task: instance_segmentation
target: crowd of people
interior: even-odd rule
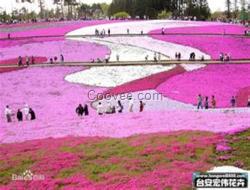
[[[27,104],[26,103],[22,109],[17,109],[16,113],[11,109],[9,105],[6,106],[4,112],[7,122],[10,123],[14,121],[15,115],[17,120],[19,122],[21,122],[25,120],[34,120],[36,119],[36,115],[34,111],[31,107],[27,106],[29,105]]]
[[[14,121],[15,115],[18,122],[26,121],[30,120],[34,120],[36,119],[36,115],[33,109],[27,104],[25,104],[23,108],[19,108],[16,112],[13,112],[9,105],[6,106],[4,112],[7,122],[10,123]],[[101,101],[99,101],[96,107],[96,111],[98,115],[111,114],[119,113],[123,113],[124,109],[124,106],[121,101],[122,100],[118,100],[117,103],[112,105],[111,101],[104,105]],[[200,93],[197,98],[197,109],[213,109],[217,108],[217,104],[216,99],[214,95],[211,96],[211,101],[208,96],[202,96]],[[89,108],[87,103],[83,107],[80,103],[75,110],[76,114],[80,117],[85,116],[89,116]],[[133,112],[135,111],[134,106],[134,99],[130,97],[128,99],[128,112]],[[230,102],[231,107],[234,108],[237,106],[237,98],[234,96],[232,96]],[[139,101],[139,109],[138,107],[139,112],[143,112],[145,108],[146,104],[145,102],[141,101]],[[250,96],[248,96],[247,107],[250,107]]]
[[[106,35],[111,36],[111,30],[109,29],[107,29],[107,31],[104,29],[101,30],[95,29],[95,36],[97,37],[101,37],[102,38],[106,36]]]
[[[18,57],[17,65],[20,67],[26,65],[26,66],[33,65],[36,63],[36,60],[34,56],[25,56],[25,58],[24,58],[21,56]],[[55,64],[53,63],[57,62],[58,58],[56,55],[54,58],[50,58],[49,61],[50,64]],[[60,56],[60,62],[63,63],[64,63],[64,57],[62,53]]]
[[[101,101],[98,102],[96,107],[96,111],[98,115],[112,114],[119,113],[123,113],[124,109],[124,105],[122,103],[119,99],[115,105],[110,102],[108,102],[104,105]],[[89,114],[89,109],[87,104],[86,103],[83,107],[82,104],[79,104],[76,109],[75,111],[78,116],[80,117],[84,116],[88,116]],[[128,101],[128,112],[134,112],[134,100],[133,98],[129,98]],[[139,112],[143,112],[145,107],[146,103],[142,101],[140,101],[139,104]]]
[[[54,58],[50,58],[49,61],[50,64],[53,64],[57,62],[58,61],[58,57],[56,55]],[[60,58],[59,62],[62,63],[64,63],[64,58],[63,54],[60,54]]]
[[[103,102],[98,102],[98,104],[96,108],[97,112],[98,115],[111,114],[119,113],[123,113],[124,109],[124,106],[120,100],[118,100],[116,105],[112,105],[109,101],[105,107],[102,103]],[[134,112],[134,99],[130,97],[128,100],[128,112]],[[140,101],[139,104],[139,112],[143,112],[145,107],[146,103],[142,101]]]
[[[31,63],[32,65],[35,64],[35,60],[34,56],[29,57],[29,56],[24,57],[26,58],[22,58],[22,56],[19,56],[18,59],[18,66],[22,66],[25,65],[29,66]],[[24,61],[22,60],[25,59]]]
[[[200,94],[199,93],[197,100],[197,109],[200,110],[198,109],[203,109],[203,108],[205,109],[216,108],[216,104],[217,104],[214,94],[213,96],[212,94],[211,101],[209,101],[209,97],[208,96],[204,96],[204,97]],[[230,100],[230,105],[233,109],[234,108],[237,106],[237,98],[234,96],[232,96]],[[250,96],[248,96],[248,100],[246,106],[249,107],[250,107]]]
[[[219,60],[222,61],[230,61],[231,57],[229,53],[225,53],[221,52],[219,56]]]
[[[216,100],[214,94],[211,98],[211,102],[209,104],[209,97],[207,96],[203,97],[200,93],[198,96],[197,105],[197,109],[204,109],[202,108],[207,109],[212,108],[216,108]]]

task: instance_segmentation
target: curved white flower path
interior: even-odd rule
[[[100,31],[104,29],[107,33],[108,28],[109,29],[111,30],[111,34],[127,34],[127,29],[129,29],[130,34],[140,34],[143,29],[144,34],[156,29],[165,28],[173,28],[187,26],[202,26],[211,25],[215,25],[218,23],[210,22],[200,22],[186,21],[166,20],[148,20],[146,21],[139,21],[123,22],[113,23],[107,24],[109,23],[92,26],[86,27],[72,31],[67,34],[67,36],[72,35],[91,35],[95,34],[95,29],[97,29]]]
[[[165,66],[156,65],[158,66],[120,66],[98,67],[92,67],[89,69],[71,74],[66,76],[65,79],[67,81],[73,83],[83,84],[91,86],[106,87],[115,87],[122,84],[133,81],[137,79],[143,78],[160,72],[167,71],[172,69],[176,66],[175,65]]]

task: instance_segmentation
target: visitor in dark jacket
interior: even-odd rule
[[[89,114],[88,105],[86,103],[83,109],[83,112],[85,116],[88,116]]]
[[[82,105],[80,103],[79,105],[76,109],[76,112],[78,116],[82,116],[84,111],[84,109]]]
[[[17,114],[17,120],[20,121],[18,122],[23,121],[23,113],[19,110],[21,109],[18,109]]]
[[[30,116],[30,120],[35,120],[36,118],[35,112],[34,112],[32,108],[30,108],[29,111]]]

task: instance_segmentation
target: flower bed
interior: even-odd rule
[[[108,23],[123,22],[121,21],[115,21],[101,20],[97,21],[82,21],[66,22],[46,23],[37,23],[33,25],[29,24],[24,24],[10,27],[10,32],[8,29],[9,25],[1,29],[7,31],[0,33],[1,38],[6,37],[9,32],[11,33],[11,37],[21,37],[25,39],[18,40],[0,40],[0,49],[3,55],[0,59],[3,60],[10,59],[20,56],[18,55],[26,56],[24,55],[44,56],[50,58],[56,56],[58,57],[61,53],[65,53],[66,60],[74,61],[89,61],[92,59],[103,58],[110,51],[106,47],[98,45],[91,43],[83,42],[79,43],[66,40],[64,41],[63,35],[73,30],[83,27],[94,25],[104,24]],[[57,36],[62,34],[62,37],[36,38],[25,38],[31,36]],[[88,53],[82,53],[85,52],[92,52],[92,54]]]
[[[19,55],[25,57],[26,55],[29,56],[40,56],[48,58],[46,59],[53,58],[56,56],[58,57],[58,62],[60,59],[60,54],[64,54],[65,61],[89,61],[93,59],[100,58],[104,58],[106,54],[110,53],[109,52],[108,48],[107,48],[103,46],[86,42],[78,42],[70,40],[58,40],[56,41],[34,42],[31,43],[14,46],[9,47],[1,48],[1,52],[2,56],[1,56],[0,60],[6,60],[15,58],[19,56]]]
[[[26,102],[35,110],[38,119],[32,123],[27,121],[20,123],[15,122],[10,124],[6,123],[4,116],[2,111],[0,119],[0,142],[18,142],[27,140],[47,138],[48,137],[61,137],[69,135],[96,136],[124,137],[136,134],[178,130],[207,130],[217,132],[226,132],[247,128],[246,123],[250,123],[249,117],[249,113],[238,113],[234,115],[219,113],[198,113],[191,111],[178,110],[174,111],[153,112],[137,113],[128,113],[101,117],[97,116],[94,110],[90,109],[91,116],[83,120],[78,118],[75,113],[76,106],[80,103],[85,103],[89,102],[88,94],[91,89],[97,93],[106,91],[108,89],[90,87],[79,85],[74,85],[64,81],[64,77],[71,73],[80,71],[83,68],[65,67],[53,67],[49,68],[30,68],[15,72],[4,73],[0,75],[0,81],[4,81],[1,86],[0,103],[0,107],[4,108],[8,103],[15,112],[18,108],[22,108]],[[240,75],[236,72],[242,70],[247,74],[249,73],[246,65],[240,65],[229,73],[222,69],[227,66],[221,66],[221,74],[222,82],[218,76],[218,67],[213,65],[210,74],[213,71],[218,80],[215,80],[224,84],[230,81],[230,85],[225,86],[230,91],[237,87],[242,81],[246,82],[248,76]],[[173,83],[173,85],[184,84],[190,84],[186,87],[191,91],[198,90],[192,86],[194,78],[200,82],[200,88],[206,86],[209,82],[198,77],[209,76],[205,74],[199,74],[203,69],[192,72],[198,74],[189,82],[185,81],[183,77],[192,73],[185,73],[168,79],[169,83]],[[147,87],[152,88],[162,79],[159,78]],[[192,92],[194,94],[192,101],[196,101],[197,92]],[[136,90],[137,85],[128,88]],[[177,77],[178,83],[172,81]],[[217,104],[221,104],[219,96]],[[204,94],[208,93],[210,89],[207,89]],[[229,80],[231,76],[235,81]],[[180,101],[184,97],[188,96],[181,96]],[[186,83],[181,83],[183,79]],[[237,76],[237,81],[234,76]]]
[[[107,20],[96,20],[92,21],[73,21],[65,22],[45,23],[29,24],[15,25],[9,29],[9,25],[6,25],[5,30],[5,32],[0,33],[1,38],[7,37],[8,33],[10,33],[12,38],[13,37],[19,37],[40,36],[48,36],[65,35],[66,33],[79,28],[95,25],[97,25],[109,23],[121,22],[123,21],[115,20],[111,21]]]
[[[248,100],[250,96],[250,87],[245,87],[247,88],[243,88],[239,90],[236,96],[237,106],[240,107],[246,107],[248,102]]]
[[[154,74],[150,76],[130,82],[124,84],[110,89],[103,94],[105,94],[116,95],[126,93],[136,92],[138,91],[151,90],[156,89],[161,83],[166,81],[168,79],[176,75],[184,73],[185,71],[182,66],[178,66],[168,71],[165,71],[160,73]]]
[[[165,29],[166,34],[172,34],[176,33],[183,34],[235,34],[242,35],[246,32],[245,31],[247,28],[241,25],[222,24],[217,24],[219,25],[207,26],[201,26],[187,27],[169,28]],[[158,31],[158,33],[160,32],[158,29],[156,32]]]
[[[232,135],[226,135],[210,133],[202,131],[182,131],[167,133],[160,133],[136,136],[122,139],[105,138],[69,137],[55,139],[51,138],[40,140],[29,141],[22,143],[4,144],[0,146],[0,161],[1,165],[0,170],[1,174],[0,183],[0,188],[7,189],[21,189],[34,187],[44,189],[55,189],[59,188],[68,189],[84,188],[91,189],[144,189],[150,187],[154,189],[170,188],[171,189],[191,189],[192,183],[192,173],[197,171],[204,172],[208,171],[213,172],[248,172],[243,170],[249,170],[249,151],[248,151],[249,142],[248,138],[250,131],[248,130],[241,133]],[[44,176],[44,180],[19,181],[11,180],[10,175],[15,174],[21,176],[26,169],[34,174]],[[214,149],[219,142],[220,143],[221,139],[228,139],[232,148],[232,155],[228,151],[218,152]]]
[[[104,187],[110,189],[134,189],[132,188],[140,189],[149,187],[156,188],[174,188],[179,189],[183,187],[191,187],[192,180],[191,175],[193,171],[206,171],[212,167],[212,163],[208,163],[208,158],[214,154],[212,151],[220,136],[211,133],[203,132],[176,132],[174,133],[163,133],[159,134],[145,135],[123,139],[87,138],[78,138],[70,137],[59,139],[47,139],[36,141],[30,141],[20,144],[0,145],[0,150],[1,166],[0,170],[1,174],[0,183],[5,185],[4,188],[18,189],[34,187],[38,187],[51,189],[64,188],[74,188],[103,189]],[[36,181],[20,181],[10,180],[9,174],[21,175],[25,170],[29,170],[36,175],[43,175],[46,180]]]
[[[182,102],[196,104],[198,94],[202,94],[204,96],[210,96],[215,95],[217,102],[218,107],[230,107],[230,101],[232,96],[236,96],[239,90],[250,85],[250,79],[249,75],[250,71],[250,65],[246,64],[239,64],[241,65],[233,64],[227,64],[225,65],[210,65],[202,69],[186,73],[176,76],[161,84],[156,90],[160,92],[166,96],[175,100],[182,101]]]
[[[195,48],[196,48],[209,55],[214,59],[218,59],[221,52],[228,53],[230,54],[231,58],[236,59],[243,59],[250,58],[250,38],[239,37],[227,36],[219,35],[221,36],[207,36],[193,35],[189,36],[185,35],[153,35],[153,33],[157,32],[161,32],[156,30],[151,32],[151,36],[156,39],[164,41],[169,42],[175,43],[188,46]],[[199,31],[196,33],[198,33],[209,32],[214,28],[210,26],[211,30],[207,30],[209,27],[202,28],[198,27],[188,27],[180,29],[176,28],[176,30],[171,28],[170,32],[180,32],[180,30],[184,33],[193,32],[191,31],[195,30]],[[223,30],[224,26],[219,27],[218,25],[215,30],[215,32],[222,30]]]
[[[156,65],[156,66],[120,66],[98,67],[91,67],[90,69],[79,72],[66,76],[65,78],[68,82],[93,86],[106,87],[114,87],[139,79],[155,74],[161,72],[170,70],[175,67],[175,65],[165,66]]]
[[[17,65],[18,61],[18,60],[16,57],[15,59],[11,59],[2,61],[0,61],[0,65],[2,66],[7,65]],[[17,70],[26,68],[28,67],[15,67],[11,68],[5,67],[7,68],[0,68],[0,73],[8,72],[13,71],[17,71]],[[43,62],[47,61],[47,58],[43,57],[34,57],[35,61],[35,64],[39,63],[43,63]],[[25,60],[23,60],[23,64],[25,64]]]

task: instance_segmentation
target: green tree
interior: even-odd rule
[[[127,12],[123,11],[124,12],[119,12],[114,14],[113,17],[114,17],[118,19],[125,19],[130,17],[130,16]]]
[[[165,10],[161,11],[159,14],[158,12],[157,18],[160,19],[166,19],[171,17],[172,15],[172,13],[170,12],[166,12],[168,11]]]

